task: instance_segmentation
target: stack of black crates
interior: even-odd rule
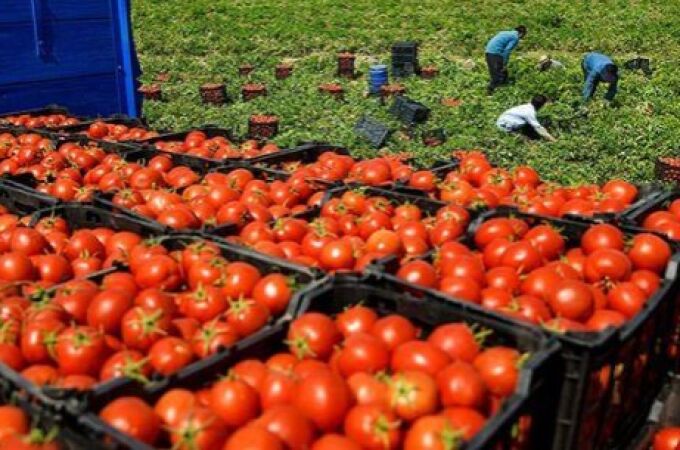
[[[392,75],[395,77],[405,77],[417,74],[419,73],[420,69],[418,62],[418,43],[414,42],[400,42],[392,45]]]

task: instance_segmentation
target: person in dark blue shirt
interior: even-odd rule
[[[527,30],[525,26],[521,25],[515,29],[508,31],[501,31],[488,41],[486,48],[486,60],[490,76],[490,81],[487,92],[491,93],[499,86],[506,83],[508,76],[507,67],[510,55],[513,50],[517,45],[520,39],[526,35]]]
[[[584,56],[582,63],[582,67],[584,75],[585,84],[583,90],[583,98],[585,102],[591,99],[595,92],[599,83],[604,82],[609,83],[609,88],[604,97],[609,101],[613,100],[617,92],[617,88],[619,78],[618,73],[618,68],[609,57],[597,52],[590,52]]]

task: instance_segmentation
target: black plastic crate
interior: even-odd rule
[[[252,358],[264,359],[287,348],[285,342],[291,319],[306,311],[319,311],[329,314],[337,314],[346,307],[359,303],[375,308],[382,314],[400,314],[407,317],[427,331],[438,325],[449,322],[475,323],[493,331],[490,342],[516,346],[520,351],[531,352],[531,356],[523,368],[517,391],[474,439],[460,450],[476,450],[502,448],[509,448],[517,421],[524,416],[530,416],[533,421],[531,432],[532,444],[522,450],[544,449],[543,443],[548,442],[551,404],[549,393],[558,377],[559,365],[556,357],[559,345],[541,334],[526,328],[516,328],[510,322],[488,318],[435,297],[427,297],[429,308],[422,308],[422,300],[405,293],[361,283],[358,279],[351,277],[341,277],[317,285],[302,295],[300,304],[291,305],[289,317],[214,358],[202,361],[201,365],[196,364],[174,380],[139,395],[152,404],[170,388],[185,388],[196,389],[210,384],[223,376],[236,362]],[[95,409],[79,418],[82,427],[93,440],[108,440],[113,443],[109,448],[120,450],[147,450],[151,448],[118,433],[99,419]]]
[[[356,124],[354,128],[355,133],[369,141],[373,147],[380,148],[384,146],[391,133],[391,130],[383,124],[372,118],[364,115]]]
[[[558,417],[552,446],[545,448],[555,450],[607,450],[617,448],[631,439],[631,434],[644,423],[645,415],[661,386],[668,365],[667,350],[672,344],[672,321],[677,315],[678,269],[680,253],[676,253],[672,258],[660,288],[648,301],[641,312],[619,329],[608,329],[600,333],[573,333],[555,334],[562,345],[562,358],[565,365],[564,383],[560,391]],[[467,236],[461,241],[474,250],[473,233],[482,222],[495,217],[515,217],[525,220],[531,224],[548,223],[558,228],[567,241],[567,248],[579,244],[582,233],[593,224],[581,221],[550,218],[522,213],[511,207],[503,207],[481,213],[471,224]],[[377,279],[399,284],[406,290],[414,287],[396,277],[394,265],[388,264],[382,267],[374,266],[368,268]],[[502,315],[465,301],[448,297],[452,302],[468,304],[481,313],[497,317]],[[530,326],[540,331],[541,328],[516,320],[517,326]],[[635,234],[635,230],[623,229],[627,236]],[[432,258],[432,253],[423,258]],[[425,289],[433,293],[438,291]]]
[[[671,374],[667,383],[664,387],[650,410],[647,422],[632,441],[625,448],[625,450],[651,450],[654,442],[654,438],[657,432],[666,427],[680,427],[680,374]]]
[[[38,116],[60,114],[76,119],[82,122],[89,119],[81,116],[77,116],[70,114],[67,108],[56,105],[49,105],[41,108],[36,108],[0,114],[0,126],[6,126],[19,129],[26,131],[50,131],[55,129],[46,127],[42,128],[29,129],[24,127],[15,127],[2,119],[12,116],[28,115],[33,117]]]
[[[299,145],[290,149],[284,149],[278,152],[242,161],[247,165],[253,165],[262,166],[267,168],[280,169],[282,164],[294,162],[298,162],[305,164],[313,163],[317,161],[320,155],[326,152],[331,152],[343,155],[350,155],[349,150],[344,147],[327,143],[319,142],[311,142]]]
[[[60,200],[47,194],[40,193],[34,189],[36,183],[32,176],[28,174],[24,174],[17,176],[0,175],[0,203],[9,208],[14,214],[25,215],[31,214],[38,210],[52,207],[60,203]]]
[[[675,189],[668,191],[659,191],[654,194],[656,195],[650,195],[634,207],[629,208],[626,212],[621,215],[620,220],[622,224],[634,227],[642,227],[644,219],[653,212],[667,209],[671,202],[672,202],[680,197],[680,189]]]
[[[409,125],[427,122],[430,114],[430,109],[421,103],[410,99],[404,96],[396,96],[390,109],[390,113],[397,117],[403,122]]]

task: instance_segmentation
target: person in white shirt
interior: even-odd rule
[[[532,140],[542,138],[552,142],[556,140],[540,123],[537,118],[537,111],[541,109],[547,102],[547,98],[542,95],[537,95],[532,98],[531,102],[511,108],[501,114],[496,123],[497,127],[501,130],[508,133],[520,133]]]

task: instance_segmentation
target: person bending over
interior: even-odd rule
[[[599,83],[604,82],[609,83],[609,88],[604,97],[607,100],[612,101],[617,93],[619,76],[618,75],[618,68],[608,56],[595,52],[590,52],[584,56],[582,63],[582,67],[584,75],[585,83],[583,90],[583,98],[585,102],[591,99],[595,92]]]
[[[486,60],[490,76],[490,80],[487,91],[491,94],[499,86],[507,83],[508,75],[507,67],[511,53],[517,45],[520,39],[526,35],[527,30],[525,26],[521,25],[515,29],[507,31],[501,31],[488,41],[486,48]]]
[[[531,102],[510,108],[501,114],[496,123],[497,127],[501,130],[507,133],[519,133],[533,140],[542,138],[552,142],[556,140],[540,123],[537,118],[537,111],[541,109],[547,102],[547,98],[542,95],[537,95],[532,98]]]

